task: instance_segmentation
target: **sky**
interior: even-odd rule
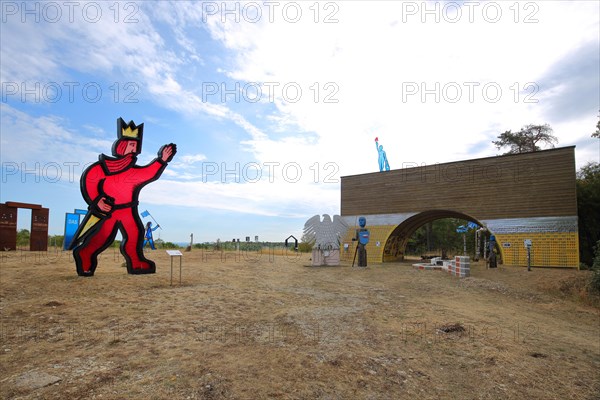
[[[290,235],[300,238],[305,221],[317,214],[340,214],[340,177],[379,171],[374,138],[378,137],[392,169],[499,155],[504,152],[491,144],[504,130],[516,131],[528,124],[550,124],[560,146],[576,146],[576,168],[600,160],[600,141],[592,138],[600,108],[600,3],[596,1],[397,1],[101,2],[41,2],[1,1],[1,48],[0,159],[2,170],[0,200],[40,204],[50,209],[49,234],[62,235],[66,212],[87,208],[80,191],[80,174],[103,153],[110,155],[118,118],[144,125],[144,140],[138,166],[152,162],[162,144],[177,143],[177,153],[160,178],[140,192],[140,212],[147,210],[161,226],[154,236],[172,242],[204,242],[259,236],[260,241],[282,241]],[[29,229],[29,217],[20,211],[18,227]]]

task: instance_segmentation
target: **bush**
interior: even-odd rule
[[[25,229],[22,229],[17,232],[17,237],[16,242],[17,246],[29,246],[30,242],[30,234],[29,230]]]
[[[594,245],[595,256],[592,267],[592,275],[589,284],[589,292],[596,294],[600,294],[600,241],[597,241],[595,247]]]
[[[313,245],[312,243],[302,242],[298,244],[298,249],[300,252],[307,253],[312,251]],[[294,245],[290,246],[293,250],[293,246]]]
[[[600,238],[600,231],[598,228],[600,224],[600,163],[591,162],[582,167],[577,173],[576,185],[577,191],[577,204],[579,220],[578,224],[579,230],[579,239],[580,261],[588,265],[594,264],[595,249]]]

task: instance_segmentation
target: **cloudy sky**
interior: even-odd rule
[[[36,203],[50,208],[50,234],[63,234],[65,213],[86,207],[79,190],[81,172],[102,153],[110,154],[118,117],[145,124],[143,150],[137,164],[150,163],[160,146],[174,141],[179,151],[160,179],[141,190],[139,211],[148,210],[161,225],[160,238],[170,241],[187,241],[191,232],[196,242],[259,236],[261,240],[283,241],[289,234],[301,235],[304,222],[315,214],[340,214],[340,176],[378,171],[374,138],[378,136],[393,169],[502,154],[491,143],[502,131],[520,129],[523,125],[549,123],[562,146],[576,145],[577,168],[600,157],[599,141],[591,138],[600,110],[600,3],[595,1],[451,2],[350,1],[264,2],[39,2],[1,1],[1,142],[2,184],[0,200]],[[25,211],[19,213],[19,228],[28,228],[29,219]]]

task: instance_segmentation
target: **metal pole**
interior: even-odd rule
[[[530,247],[527,247],[527,270],[530,271],[531,271],[531,252]]]
[[[487,250],[488,243],[487,241],[487,237],[486,239],[484,235],[484,247],[483,256],[486,263],[486,269],[490,268],[489,267],[488,257]]]

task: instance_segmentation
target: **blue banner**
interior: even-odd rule
[[[81,214],[77,213],[66,213],[65,220],[65,225],[63,246],[63,250],[67,250],[78,228]]]
[[[467,227],[469,229],[476,229],[480,226],[479,225],[473,222],[469,221],[468,220]]]
[[[456,227],[456,232],[459,233],[466,233],[468,230],[468,228],[463,225],[462,225],[457,228]]]

